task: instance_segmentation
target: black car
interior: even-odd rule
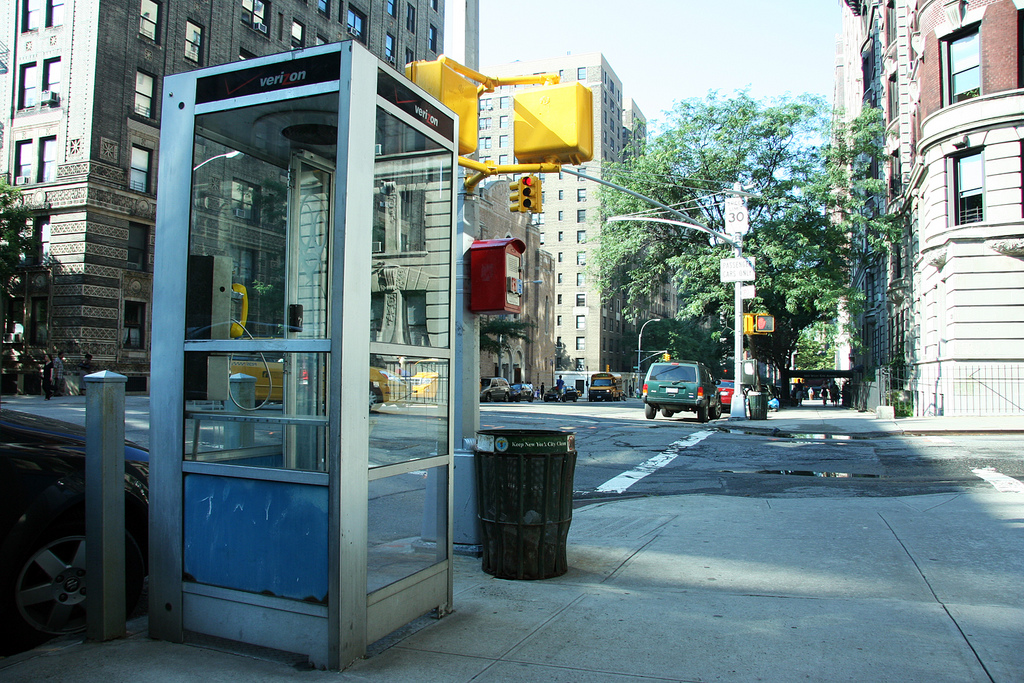
[[[566,386],[560,395],[556,387],[547,390],[543,398],[545,402],[558,402],[556,401],[567,402],[569,401],[576,402],[580,396],[578,390],[574,388]]]
[[[0,654],[12,654],[36,645],[53,636],[83,631],[86,625],[84,605],[88,581],[85,556],[85,428],[32,415],[5,410],[0,411]],[[143,592],[148,556],[148,452],[128,443],[125,448],[126,590],[127,614],[131,615]]]

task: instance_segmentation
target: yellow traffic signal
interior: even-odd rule
[[[755,332],[761,334],[765,334],[774,332],[774,317],[766,314],[759,314],[755,316]]]
[[[464,155],[472,153],[477,148],[479,102],[477,84],[464,77],[451,67],[439,61],[417,61],[407,64],[405,69],[406,77],[441,101],[459,115],[459,154]]]
[[[509,208],[511,212],[529,212],[538,213],[542,211],[541,196],[541,182],[539,177],[534,175],[528,175],[510,183],[509,186],[511,191]]]
[[[670,361],[671,359],[671,354],[667,352],[663,354],[662,355],[662,360],[666,362]]]
[[[744,334],[750,335],[763,334],[774,333],[774,317],[767,314],[752,314],[746,313],[743,319]]]

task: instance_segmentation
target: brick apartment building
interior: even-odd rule
[[[887,181],[888,195],[877,199],[876,211],[904,211],[907,218],[902,239],[860,274],[855,284],[864,292],[866,306],[858,322],[861,346],[838,360],[864,370],[865,384],[874,388],[874,401],[899,402],[915,414],[1024,414],[1024,195],[1022,191],[1022,157],[1024,153],[1024,4],[1018,0],[847,0],[843,8],[844,29],[838,51],[836,104],[852,119],[865,104],[881,108],[885,114],[887,162],[876,170]]]
[[[22,192],[33,213],[35,244],[18,277],[3,336],[3,392],[38,392],[42,353],[63,350],[69,367],[91,352],[95,369],[110,369],[128,376],[128,391],[148,391],[153,251],[163,76],[192,69],[343,40],[356,39],[381,58],[400,68],[409,61],[437,58],[443,50],[444,0],[197,0],[188,3],[154,0],[13,0],[0,4],[0,100],[9,104],[0,118],[0,173]]]

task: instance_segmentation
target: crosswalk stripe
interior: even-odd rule
[[[1024,483],[1018,480],[1003,474],[990,467],[985,468],[977,468],[972,470],[973,473],[991,484],[999,491],[1005,493],[1024,493]]]
[[[596,488],[596,492],[621,493],[637,482],[673,461],[683,449],[693,446],[714,433],[710,431],[700,431],[690,434],[687,438],[672,443],[666,450],[643,462],[633,469],[618,475]]]

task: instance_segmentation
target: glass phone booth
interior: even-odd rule
[[[356,43],[346,42],[174,75],[165,79],[160,153],[152,347],[150,631],[152,636],[178,642],[200,633],[307,655],[319,667],[341,668],[364,654],[368,644],[430,610],[445,614],[452,603],[451,534],[453,271],[457,121],[451,112]]]

